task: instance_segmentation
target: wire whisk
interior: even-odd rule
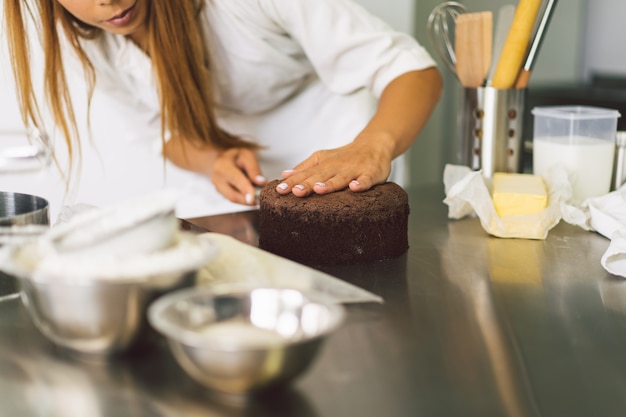
[[[467,12],[465,5],[457,2],[444,2],[435,7],[430,14],[428,18],[427,27],[429,41],[435,50],[435,52],[453,74],[456,75],[456,60],[453,37],[454,33],[454,23],[457,17],[461,14]]]

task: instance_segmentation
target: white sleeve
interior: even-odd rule
[[[379,97],[386,85],[398,76],[406,72],[436,66],[435,62],[425,49],[413,38],[407,34],[396,31],[383,21],[351,0],[258,0],[260,6],[285,32],[299,43],[321,79],[331,90],[340,93],[347,93],[366,87]]]

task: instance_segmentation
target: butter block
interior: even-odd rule
[[[514,215],[520,215],[536,213],[546,208],[548,198],[545,184],[542,177],[530,174],[498,173],[494,173],[493,178],[492,198],[497,213],[499,217],[504,217]]]

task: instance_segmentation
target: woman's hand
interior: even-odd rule
[[[254,186],[262,186],[266,183],[266,179],[261,174],[260,168],[254,151],[244,148],[233,148],[221,152],[216,159],[213,165],[213,169],[211,175],[211,179],[217,190],[228,199],[233,202],[241,204],[251,205],[255,204],[255,190]]]
[[[349,186],[354,191],[361,191],[366,190],[377,184],[384,182],[390,174],[392,155],[392,141],[385,137],[384,132],[378,135],[372,134],[362,134],[353,142],[340,148],[317,151],[292,170],[282,172],[284,181],[278,186],[278,191],[283,194],[291,192],[297,196],[303,197],[312,193],[323,194],[341,190]]]
[[[248,205],[255,205],[255,186],[263,186],[267,180],[262,176],[255,152],[245,148],[233,148],[226,150],[219,150],[204,144],[195,143],[176,137],[171,139],[165,144],[164,151],[165,157],[176,165],[184,169],[209,176],[218,191],[232,202]]]
[[[304,197],[312,193],[323,194],[340,190],[349,186],[353,191],[364,191],[386,180],[390,172],[392,160],[406,151],[415,140],[426,123],[438,101],[442,90],[442,83],[440,75],[436,67],[423,70],[409,72],[399,76],[386,86],[380,98],[376,112],[368,124],[352,143],[336,149],[318,151],[291,170],[283,172],[283,180],[277,187],[277,191],[282,194],[292,193],[297,196]]]

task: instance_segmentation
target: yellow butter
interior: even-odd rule
[[[547,205],[548,198],[545,184],[542,177],[530,174],[493,173],[493,181],[492,198],[497,213],[499,217],[528,214],[536,213],[544,209]]]

